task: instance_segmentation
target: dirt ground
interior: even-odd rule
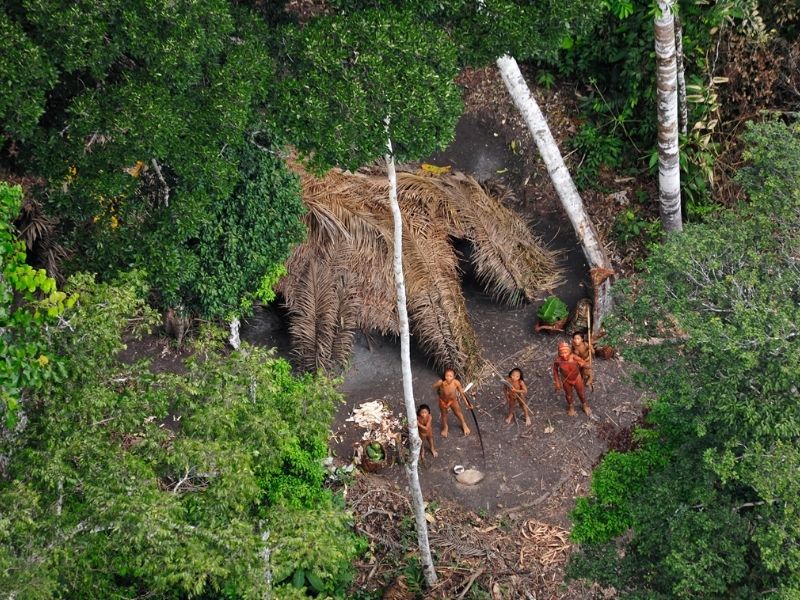
[[[558,343],[566,336],[533,333],[538,303],[512,308],[495,304],[476,284],[465,261],[464,290],[468,311],[489,366],[474,383],[477,391],[475,414],[482,434],[485,453],[484,459],[477,431],[465,438],[451,414],[449,438],[442,438],[438,430],[439,411],[431,385],[440,378],[417,351],[411,354],[415,402],[430,404],[436,423],[435,443],[440,457],[427,458],[419,474],[427,498],[453,500],[468,509],[490,513],[549,496],[538,504],[537,515],[564,526],[575,495],[585,492],[591,467],[606,447],[598,435],[603,426],[624,427],[639,415],[640,393],[626,383],[625,363],[618,359],[595,361],[595,390],[588,395],[596,418],[566,416],[564,395],[553,390],[551,370]],[[561,251],[565,283],[551,291],[571,306],[587,295],[587,265],[571,227],[554,197],[537,201],[522,183],[539,179],[538,166],[518,154],[527,143],[517,141],[515,154],[507,135],[523,138],[501,111],[492,113],[499,122],[491,123],[491,115],[468,112],[457,125],[456,139],[447,150],[431,157],[428,162],[466,172],[481,181],[498,181],[512,188],[518,198],[512,207],[531,220],[532,230],[551,248]],[[357,342],[341,390],[347,401],[338,412],[331,446],[337,457],[348,461],[363,430],[345,420],[360,403],[383,398],[398,415],[404,415],[398,339],[362,336]],[[527,428],[520,417],[510,425],[505,425],[506,407],[499,376],[516,367],[522,368],[529,389],[528,404],[532,412],[533,425]],[[451,469],[457,464],[481,470],[487,476],[479,485],[470,487],[456,483]],[[404,485],[404,470],[396,465],[381,474]],[[468,425],[474,430],[472,415],[467,412]]]
[[[473,434],[465,437],[451,414],[449,438],[441,438],[438,425],[439,411],[432,385],[440,377],[417,351],[411,356],[415,402],[430,404],[436,423],[434,438],[439,457],[427,456],[419,473],[426,500],[450,499],[471,510],[488,514],[539,499],[536,516],[567,527],[567,515],[576,495],[585,493],[591,468],[606,447],[600,433],[628,425],[640,414],[640,393],[626,383],[626,364],[619,359],[594,361],[595,389],[588,394],[596,420],[584,416],[567,417],[564,394],[553,390],[551,370],[558,342],[567,337],[534,333],[536,304],[513,308],[495,305],[471,280],[464,283],[467,306],[486,360],[491,364],[476,381],[475,413],[483,439],[485,460],[472,416],[464,412]],[[331,447],[337,457],[347,462],[363,430],[345,420],[360,403],[383,398],[397,415],[404,415],[398,341],[375,336],[368,342],[362,337],[355,346],[351,365],[340,388],[347,401],[337,413]],[[522,368],[529,391],[527,403],[531,411],[532,426],[526,427],[520,411],[512,425],[505,425],[506,404],[498,372],[504,376],[514,367]],[[553,292],[572,305],[569,299],[583,296],[579,269],[570,269],[567,282]],[[486,478],[477,486],[464,486],[456,482],[452,470],[456,464],[482,471]],[[405,471],[398,464],[381,473],[404,487]]]
[[[428,403],[433,411],[438,458],[426,457],[420,468],[420,479],[429,510],[431,541],[442,581],[425,598],[612,598],[615,592],[563,583],[563,567],[572,548],[568,538],[569,514],[578,496],[587,494],[592,469],[607,447],[607,441],[641,416],[642,394],[627,382],[628,367],[620,358],[594,361],[595,386],[589,397],[594,416],[567,417],[563,392],[555,393],[550,374],[558,343],[566,336],[533,333],[539,302],[515,308],[497,305],[477,286],[465,261],[463,288],[470,317],[488,364],[475,381],[475,413],[482,436],[483,449],[471,414],[464,410],[472,434],[465,437],[451,414],[449,438],[443,439],[438,431],[439,409],[431,386],[440,377],[414,347],[411,353],[415,404]],[[532,230],[552,249],[561,251],[565,283],[551,291],[572,307],[587,294],[587,266],[570,224],[560,207],[531,139],[511,105],[500,80],[490,70],[464,75],[467,109],[450,147],[425,161],[465,172],[482,181],[493,181],[511,188],[515,195],[510,206],[530,220]],[[356,589],[373,590],[389,588],[385,599],[422,597],[412,570],[397,578],[413,545],[413,529],[410,535],[406,472],[397,463],[375,474],[358,476],[348,494],[348,503],[355,515],[357,527],[374,541],[369,559],[360,564]],[[346,420],[362,402],[384,399],[398,416],[404,416],[399,340],[362,334],[357,340],[340,389],[346,400],[337,412],[330,445],[337,465],[348,464],[363,430]],[[520,413],[511,425],[505,424],[506,408],[500,377],[516,366],[524,370],[533,425],[526,427]],[[567,103],[556,90],[539,99],[559,140],[575,131],[564,111]],[[608,197],[585,193],[584,200],[601,236],[607,239],[616,206]],[[455,465],[479,469],[486,477],[474,487],[457,483],[452,469]],[[618,271],[625,272],[625,261],[610,243],[609,248]]]

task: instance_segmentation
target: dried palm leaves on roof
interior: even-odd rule
[[[460,173],[436,175],[398,172],[398,198],[403,216],[403,246],[405,282],[411,328],[416,341],[438,367],[451,366],[464,378],[477,370],[481,352],[464,303],[457,254],[450,240],[464,239],[473,245],[470,257],[477,280],[496,301],[514,305],[533,299],[560,283],[556,255],[543,247],[520,217],[504,206],[501,198],[489,194],[472,178]],[[295,250],[287,264],[288,272],[279,286],[289,310],[291,343],[300,368],[330,370],[347,362],[356,330],[397,334],[396,293],[393,276],[393,225],[388,203],[388,181],[384,173],[355,174],[334,169],[321,179],[311,175],[295,164],[293,168],[301,175],[309,239]]]

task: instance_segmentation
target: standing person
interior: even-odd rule
[[[423,442],[421,449],[420,457],[424,457],[425,451],[425,447],[424,442],[427,441],[429,445],[434,458],[438,457],[438,452],[435,450],[432,429],[432,417],[429,406],[426,404],[421,404],[417,411],[417,420],[419,435]]]
[[[531,421],[528,408],[525,402],[524,397],[528,390],[521,369],[517,368],[513,368],[509,373],[506,381],[505,392],[508,403],[508,414],[505,420],[505,424],[510,424],[514,417],[514,406],[518,401],[523,408],[525,417],[525,424],[530,427]]]
[[[472,408],[465,394],[462,386],[459,380],[455,378],[455,371],[451,368],[446,368],[441,379],[432,385],[433,388],[437,390],[439,405],[441,413],[441,434],[445,439],[448,435],[448,409],[452,409],[460,423],[465,436],[470,434],[470,430],[467,425],[461,409],[457,394],[461,394],[465,401],[468,408]]]
[[[573,387],[577,393],[582,405],[582,410],[588,416],[592,415],[592,411],[586,399],[584,385],[581,373],[581,367],[587,364],[583,359],[572,353],[570,345],[565,342],[560,342],[558,349],[558,355],[554,361],[552,370],[555,390],[560,391],[563,386],[567,403],[567,416],[575,416],[576,412],[573,406]]]
[[[591,360],[591,356],[593,356],[593,350],[590,345],[584,341],[582,334],[576,332],[572,337],[571,349],[573,354],[586,361],[586,364],[580,368],[582,378],[584,385],[589,387],[593,392],[593,374]]]

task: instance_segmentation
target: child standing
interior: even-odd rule
[[[576,332],[572,337],[571,349],[573,354],[586,361],[586,364],[580,368],[584,386],[589,387],[593,392],[593,375],[591,363],[591,357],[594,352],[590,345],[584,341],[582,334]]]
[[[457,394],[461,394],[467,404],[467,408],[472,408],[465,394],[462,386],[459,380],[455,378],[455,371],[451,368],[446,368],[441,379],[432,385],[433,388],[437,390],[439,405],[441,413],[441,434],[444,438],[448,437],[448,409],[452,409],[460,423],[465,436],[471,433],[467,425],[461,410]]]
[[[523,408],[525,417],[525,424],[530,427],[531,421],[528,408],[525,402],[524,397],[528,390],[521,369],[517,368],[513,368],[509,373],[506,381],[505,392],[508,403],[508,414],[505,420],[505,424],[510,424],[514,417],[514,406],[518,401]]]
[[[435,450],[432,429],[432,416],[429,408],[427,404],[423,404],[418,408],[417,415],[417,420],[419,435],[423,442],[419,456],[424,457],[425,451],[425,446],[424,442],[427,441],[429,445],[434,458],[438,456],[438,452]]]

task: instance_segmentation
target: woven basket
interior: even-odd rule
[[[533,330],[537,333],[543,332],[548,333],[559,333],[564,331],[568,320],[568,316],[562,319],[551,324],[544,323],[537,320]]]
[[[374,473],[382,469],[390,464],[386,447],[382,445],[384,455],[384,459],[380,461],[377,461],[370,459],[366,452],[366,446],[372,443],[371,441],[366,440],[362,442],[361,465],[363,470],[370,473]]]
[[[599,358],[606,359],[610,359],[614,357],[616,353],[614,348],[612,346],[604,345],[605,346],[600,346],[595,349],[595,353]]]

